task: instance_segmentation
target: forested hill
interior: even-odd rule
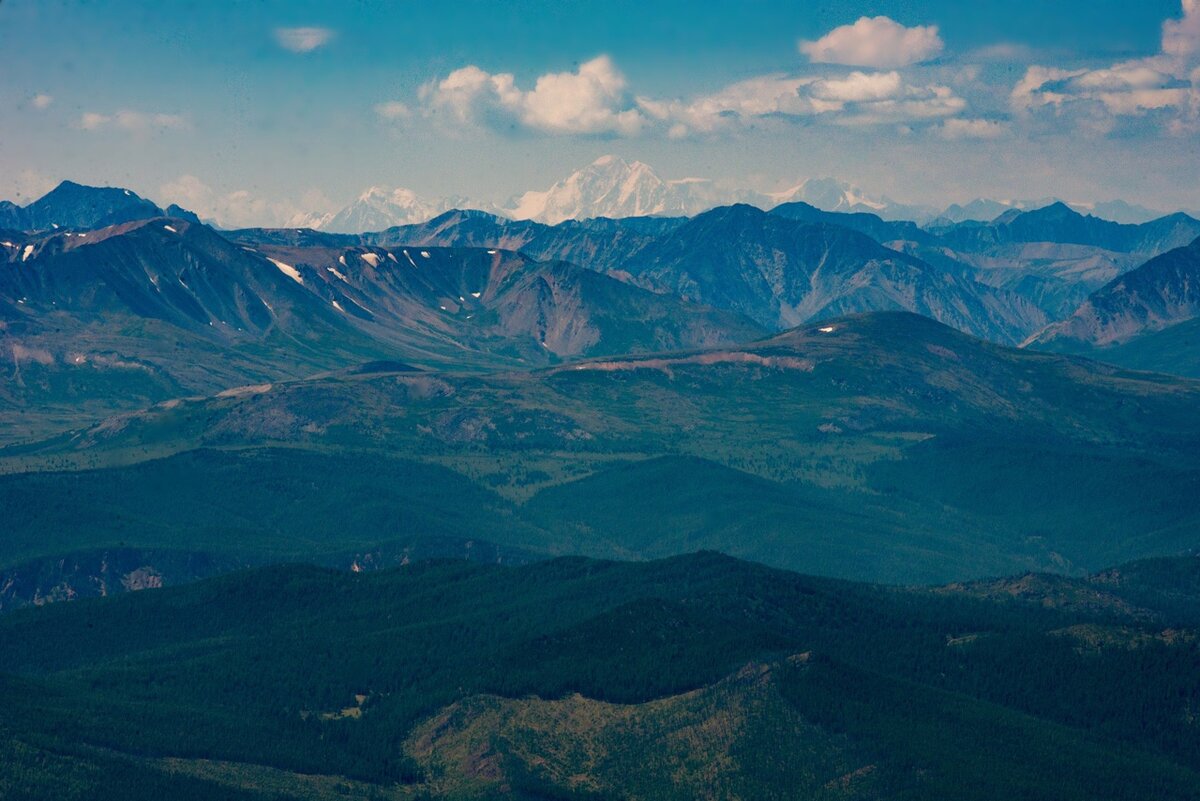
[[[0,619],[0,726],[5,732],[0,788],[6,798],[88,798],[598,798],[1185,799],[1200,794],[1200,656],[1196,636],[1200,561],[1192,557],[1137,563],[1078,580],[1034,575],[926,590],[898,589],[807,577],[706,552],[654,562],[624,563],[565,558],[510,568],[440,560],[361,575],[295,565],[243,571],[181,587],[19,611]]]

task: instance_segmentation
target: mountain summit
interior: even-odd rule
[[[112,187],[94,187],[63,180],[59,185],[42,197],[22,208],[10,203],[0,204],[0,227],[18,230],[91,229],[162,216],[164,212],[158,206],[127,189]]]
[[[701,179],[674,181],[663,180],[649,165],[639,161],[628,162],[616,156],[605,155],[543,191],[528,191],[516,198],[509,213],[514,219],[529,219],[554,225],[565,220],[596,217],[669,216],[689,216],[715,205],[712,183]]]

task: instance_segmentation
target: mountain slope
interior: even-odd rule
[[[0,782],[21,781],[37,796],[67,775],[92,799],[112,797],[99,765],[144,778],[137,786],[189,779],[211,795],[237,790],[257,797],[534,798],[793,798],[799,790],[815,798],[1140,798],[1195,799],[1200,740],[1188,720],[1200,690],[1195,673],[1196,643],[1187,629],[1164,641],[1161,623],[1109,611],[1006,604],[945,591],[900,590],[793,575],[709,553],[639,564],[563,559],[512,568],[435,561],[376,573],[350,574],[293,565],[237,573],[181,587],[18,612],[0,618],[0,722],[17,757],[0,761]],[[1122,631],[1140,646],[1098,649],[1077,646],[1078,631]],[[1143,584],[1168,593],[1179,581],[1161,570],[1143,574]]]
[[[153,203],[125,189],[110,187],[91,187],[65,180],[47,194],[21,209],[10,203],[0,208],[0,226],[23,230],[48,230],[53,229],[90,230],[133,221],[163,216],[164,212]]]
[[[881,243],[886,243],[898,240],[922,243],[932,243],[936,238],[913,222],[898,221],[886,221],[876,214],[863,212],[836,212],[824,211],[812,205],[802,202],[791,202],[776,206],[769,210],[771,214],[811,224],[839,225],[862,233]]]
[[[392,229],[370,238],[381,243],[463,245],[513,248],[538,258],[572,261],[665,294],[743,314],[774,330],[821,317],[851,312],[902,309],[922,313],[972,333],[1007,342],[1017,342],[1045,323],[1044,313],[1018,295],[961,278],[962,264],[945,269],[883,247],[870,236],[911,236],[922,242],[929,238],[910,224],[887,223],[869,215],[823,213],[806,206],[789,206],[779,215],[743,205],[718,208],[689,219],[645,219],[568,221],[555,226],[506,221],[478,212],[452,212],[421,226]]]
[[[0,345],[11,380],[0,386],[0,393],[11,405],[2,417],[5,428],[28,429],[21,437],[37,436],[39,429],[63,428],[117,409],[136,408],[189,394],[207,394],[239,386],[307,375],[322,369],[393,355],[395,350],[375,342],[348,323],[344,316],[262,255],[234,245],[205,226],[169,218],[154,218],[82,233],[62,232],[32,237],[1,251],[0,301]]]
[[[988,224],[964,223],[936,232],[946,244],[957,250],[976,251],[992,246],[1016,242],[1048,242],[1085,245],[1118,252],[1155,254],[1189,243],[1200,235],[1200,222],[1181,212],[1140,224],[1121,224],[1096,217],[1083,215],[1061,202],[1056,203],[1031,211],[1009,210]]]
[[[1095,348],[1100,359],[1105,357],[1102,349],[1128,343],[1138,338],[1200,316],[1200,237],[1186,246],[1169,251],[1152,259],[1096,291],[1066,320],[1051,326],[1032,340],[1035,346],[1053,350],[1084,352]]]
[[[350,246],[358,239],[308,232],[240,232],[264,241],[238,246],[204,225],[171,218],[155,218],[87,232],[56,232],[46,235],[14,234],[0,243],[0,349],[12,378],[0,392],[18,411],[0,416],[0,425],[24,439],[76,425],[83,419],[197,393],[206,394],[388,358],[422,366],[487,368],[549,363],[582,355],[640,352],[724,344],[758,338],[764,330],[744,318],[658,295],[572,265],[540,262],[493,249],[387,249]]]
[[[375,339],[415,350],[406,357],[423,363],[465,361],[466,354],[496,354],[501,364],[523,362],[534,364],[586,355],[632,353],[723,344],[757,338],[764,331],[744,318],[649,292],[566,262],[541,262],[500,249],[414,247],[298,248],[261,245],[262,253],[301,272],[307,289],[344,312]]]
[[[745,206],[732,206],[700,215],[631,257],[624,268],[638,281],[660,291],[670,291],[695,301],[744,313],[764,324],[783,329],[810,320],[863,311],[902,310],[917,312],[977,335],[1011,343],[1020,338],[1017,333],[1041,317],[1035,309],[984,286],[938,270],[921,261],[888,249],[869,237],[840,226],[803,224]]]
[[[487,514],[466,514],[465,525],[499,544],[551,553],[578,552],[599,556],[650,556],[709,546],[783,566],[819,565],[828,574],[895,581],[934,581],[1036,569],[1078,571],[1129,558],[1176,553],[1195,546],[1194,527],[1200,519],[1200,425],[1193,414],[1200,392],[1192,382],[1118,370],[1086,361],[989,345],[913,314],[882,313],[818,323],[749,345],[632,357],[605,357],[532,372],[485,374],[405,372],[392,368],[326,374],[315,380],[278,383],[256,392],[190,400],[121,417],[33,446],[0,451],[5,472],[124,464],[201,447],[254,448],[276,443],[324,453],[398,452],[449,469],[517,504],[522,527],[501,539]],[[61,551],[77,550],[88,529],[59,524],[34,504],[30,526],[62,532]],[[13,477],[6,492],[84,498],[54,491],[71,473],[38,481],[33,474]],[[117,520],[128,520],[137,500],[114,499]],[[86,520],[86,509],[62,500],[56,507]]]

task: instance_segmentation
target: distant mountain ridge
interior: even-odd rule
[[[1041,332],[1033,341],[1036,346],[1059,350],[1106,347],[1124,344],[1139,337],[1200,317],[1200,236],[1188,245],[1173,249],[1153,258],[1093,293],[1068,319]]]
[[[0,202],[0,227],[14,230],[95,229],[127,222],[167,215],[158,206],[127,189],[111,187],[91,187],[64,180],[47,194],[24,207],[20,207],[8,201]],[[190,213],[174,205],[175,216],[182,217]]]
[[[780,205],[799,202],[829,212],[873,214],[887,221],[907,221],[940,229],[963,223],[989,223],[1007,211],[1030,211],[1061,202],[1054,197],[1035,200],[996,200],[981,198],[962,204],[952,204],[940,211],[932,206],[901,203],[832,177],[809,178],[783,190],[769,191],[732,187],[703,177],[664,179],[646,163],[605,155],[543,190],[523,191],[500,204],[460,195],[427,198],[405,187],[371,186],[350,204],[336,211],[300,212],[281,222],[286,227],[315,229],[337,233],[361,233],[425,222],[453,209],[478,209],[513,219],[555,224],[569,219],[618,218],[637,216],[693,216],[715,207],[743,203],[770,210]],[[129,190],[87,187],[65,181],[48,196],[25,208],[0,199],[0,229],[21,230],[50,228],[53,224],[80,228],[99,227],[164,212]],[[1164,216],[1161,212],[1120,200],[1065,203],[1075,211],[1124,224],[1139,224]],[[78,205],[86,191],[95,189],[94,195],[85,203],[110,207],[107,213],[69,213],[65,206]],[[173,203],[164,210],[167,216],[191,219]]]
[[[515,195],[500,205],[468,197],[424,198],[409,190],[374,187],[366,191],[358,200],[337,212],[296,216],[288,225],[312,227],[333,232],[359,233],[426,221],[454,208],[480,209],[516,220],[531,220],[549,224],[600,217],[619,218],[638,216],[693,216],[716,207],[745,203],[768,211],[782,204],[802,202],[827,212],[869,213],[888,221],[904,221],[945,226],[970,221],[989,222],[1009,210],[1030,211],[1059,202],[1056,198],[1008,201],[978,199],[965,204],[952,204],[941,211],[933,206],[901,203],[832,177],[812,177],[780,191],[767,191],[733,187],[702,177],[663,179],[650,165],[606,154],[543,190],[531,190]],[[1068,202],[1071,208],[1122,224],[1137,224],[1163,216],[1160,212],[1119,200],[1099,202]]]
[[[540,259],[557,259],[582,264],[652,290],[749,316],[768,328],[779,329],[826,316],[863,311],[906,310],[924,314],[980,336],[1014,344],[1048,322],[1043,313],[1018,295],[973,281],[960,264],[956,273],[880,245],[878,238],[928,240],[932,238],[910,223],[889,223],[874,215],[822,212],[806,204],[792,202],[770,213],[746,204],[720,207],[689,218],[641,218],[566,221],[552,227],[532,221],[512,221],[479,212],[450,212],[422,225],[398,227],[365,238],[383,244],[491,247],[516,249]]]

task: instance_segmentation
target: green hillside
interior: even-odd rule
[[[1170,611],[1054,608],[961,589],[900,590],[807,577],[705,553],[646,563],[618,563],[569,558],[510,568],[451,562],[418,563],[397,570],[356,574],[299,566],[266,567],[169,589],[20,611],[0,618],[0,725],[8,734],[0,781],[12,797],[129,798],[106,778],[121,777],[178,797],[351,798],[789,798],[800,792],[816,798],[1195,798],[1200,787],[1200,734],[1192,722],[1200,699],[1200,652],[1194,631],[1170,627]],[[1163,594],[1197,586],[1197,559],[1132,572]]]
[[[1081,572],[1136,558],[1176,554],[1196,547],[1200,508],[1200,383],[988,344],[911,314],[875,314],[833,320],[742,347],[586,361],[551,369],[489,375],[417,372],[384,365],[147,409],[33,445],[0,449],[0,497],[19,525],[0,546],[0,567],[102,547],[174,548],[260,561],[281,558],[315,559],[420,535],[477,540],[548,556],[571,553],[608,558],[653,558],[708,548],[782,567],[866,580],[933,582],[1035,570]]]

